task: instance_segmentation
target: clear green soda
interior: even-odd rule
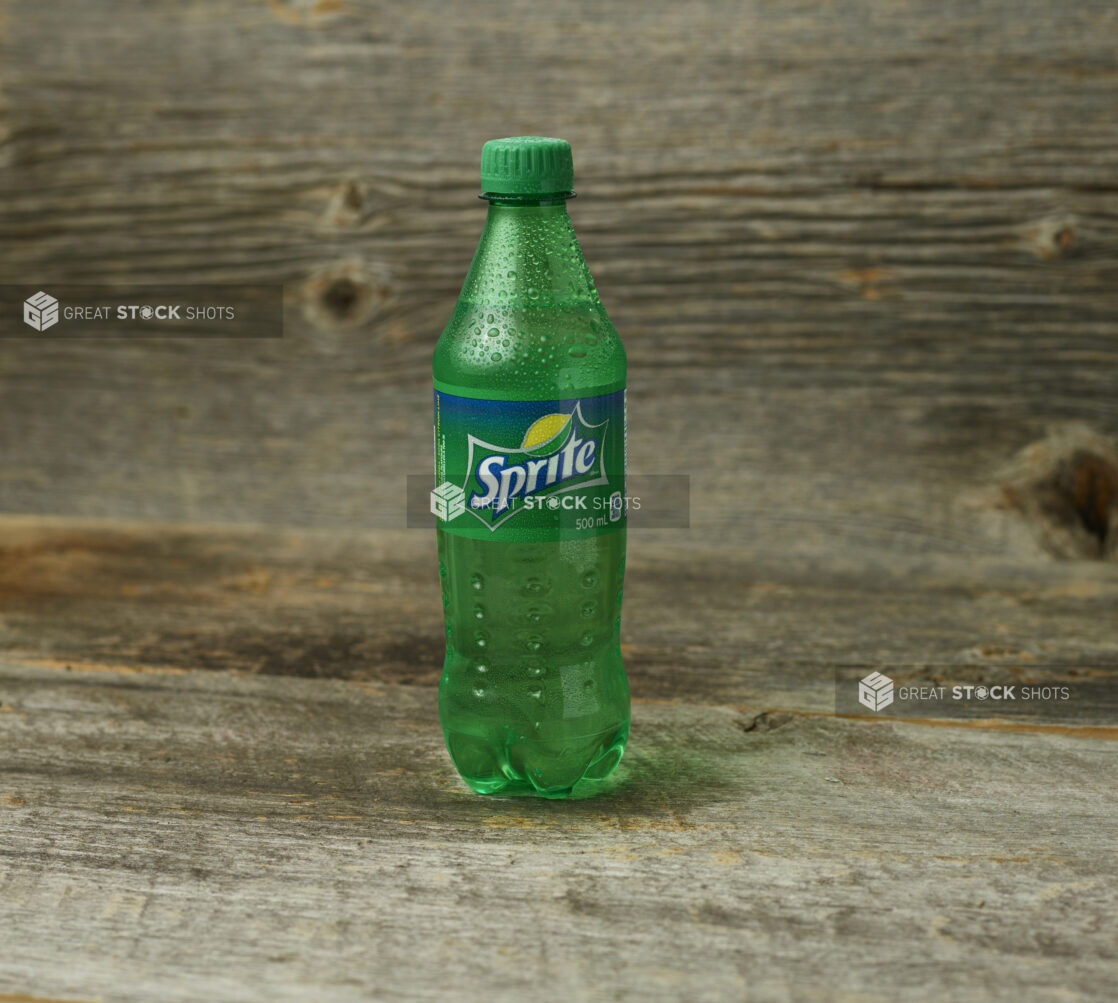
[[[600,301],[566,211],[572,180],[570,146],[560,139],[518,137],[486,143],[482,156],[482,187],[489,206],[486,224],[457,304],[434,352],[436,481],[431,507],[438,513],[438,555],[448,645],[439,691],[440,718],[449,755],[466,783],[478,793],[564,798],[607,777],[620,761],[629,733],[629,693],[619,642],[627,522],[624,499],[626,358],[622,344]]]

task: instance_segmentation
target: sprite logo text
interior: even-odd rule
[[[583,486],[608,483],[603,446],[608,420],[596,426],[588,425],[577,403],[571,412],[545,415],[530,426],[518,448],[508,448],[489,443],[469,435],[468,475],[465,489],[468,494],[467,508],[493,529],[525,506],[534,507],[530,502]]]
[[[625,527],[625,508],[620,502],[625,487],[625,394],[623,389],[593,396],[537,401],[499,400],[466,397],[445,391],[436,384],[434,435],[436,485],[430,504],[446,531],[479,539],[518,540],[548,540],[607,532]]]
[[[493,507],[496,512],[503,512],[510,506],[511,500],[521,496],[526,498],[547,487],[588,473],[593,470],[598,441],[594,439],[582,440],[576,434],[570,436],[562,449],[545,458],[529,460],[523,464],[506,466],[508,458],[502,455],[491,456],[480,463],[476,475],[478,480],[488,488],[484,496],[476,494],[471,496],[471,508]]]

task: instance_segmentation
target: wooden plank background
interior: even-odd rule
[[[881,670],[901,684],[1071,685],[1075,700],[1015,707],[1014,722],[1106,728],[1118,724],[1117,575],[1111,562],[1049,562],[1035,567],[1018,561],[920,557],[889,562],[773,560],[760,548],[707,543],[681,532],[672,540],[651,531],[635,541],[627,562],[622,637],[626,668],[636,697],[783,712],[834,713],[836,672]],[[272,676],[288,675],[429,686],[438,684],[445,644],[432,534],[415,531],[317,531],[91,523],[36,517],[0,517],[0,595],[3,648],[19,661],[58,667],[95,664],[169,670],[204,668]]]
[[[281,340],[0,341],[0,992],[69,999],[571,999],[1111,999],[1118,978],[1114,747],[1118,686],[1118,8],[1111,2],[900,0],[589,3],[320,0],[0,0],[0,310],[15,312],[28,284],[283,283],[286,319]],[[630,358],[630,468],[691,477],[691,528],[631,533],[623,643],[634,695],[634,740],[606,798],[557,806],[472,798],[457,781],[440,745],[433,694],[443,642],[432,534],[405,529],[405,479],[430,468],[429,360],[482,228],[476,161],[485,138],[522,133],[561,134],[575,147],[575,227]],[[878,669],[902,683],[1068,684],[1076,701],[963,720],[853,720],[834,715],[834,673]]]
[[[4,109],[0,167],[0,270],[5,282],[285,282],[289,292],[287,334],[280,342],[5,343],[0,354],[0,510],[88,516],[370,528],[402,526],[403,477],[429,467],[428,363],[483,224],[475,172],[483,139],[526,132],[560,133],[574,144],[580,198],[571,204],[578,233],[631,358],[632,469],[692,475],[694,527],[768,540],[776,554],[806,545],[902,552],[1098,555],[1099,531],[1048,542],[1005,512],[1004,467],[1050,434],[1114,446],[1118,432],[1118,141],[1115,126],[1117,11],[1111,3],[1004,2],[676,3],[408,3],[195,0],[178,4],[89,0],[75,6],[5,0],[0,28]]]

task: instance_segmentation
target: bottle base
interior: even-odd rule
[[[596,786],[612,774],[622,758],[628,735],[626,728],[613,734],[608,745],[592,739],[592,751],[588,756],[585,744],[580,750],[563,749],[564,755],[557,756],[548,750],[519,746],[495,750],[483,744],[476,736],[446,734],[447,747],[456,768],[467,785],[479,795],[513,797],[541,797],[547,799],[561,799],[592,794]]]

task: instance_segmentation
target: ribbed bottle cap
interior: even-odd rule
[[[573,187],[573,162],[569,143],[559,138],[524,136],[506,138],[487,141],[483,146],[481,157],[481,186],[484,193],[520,195],[566,193]]]

